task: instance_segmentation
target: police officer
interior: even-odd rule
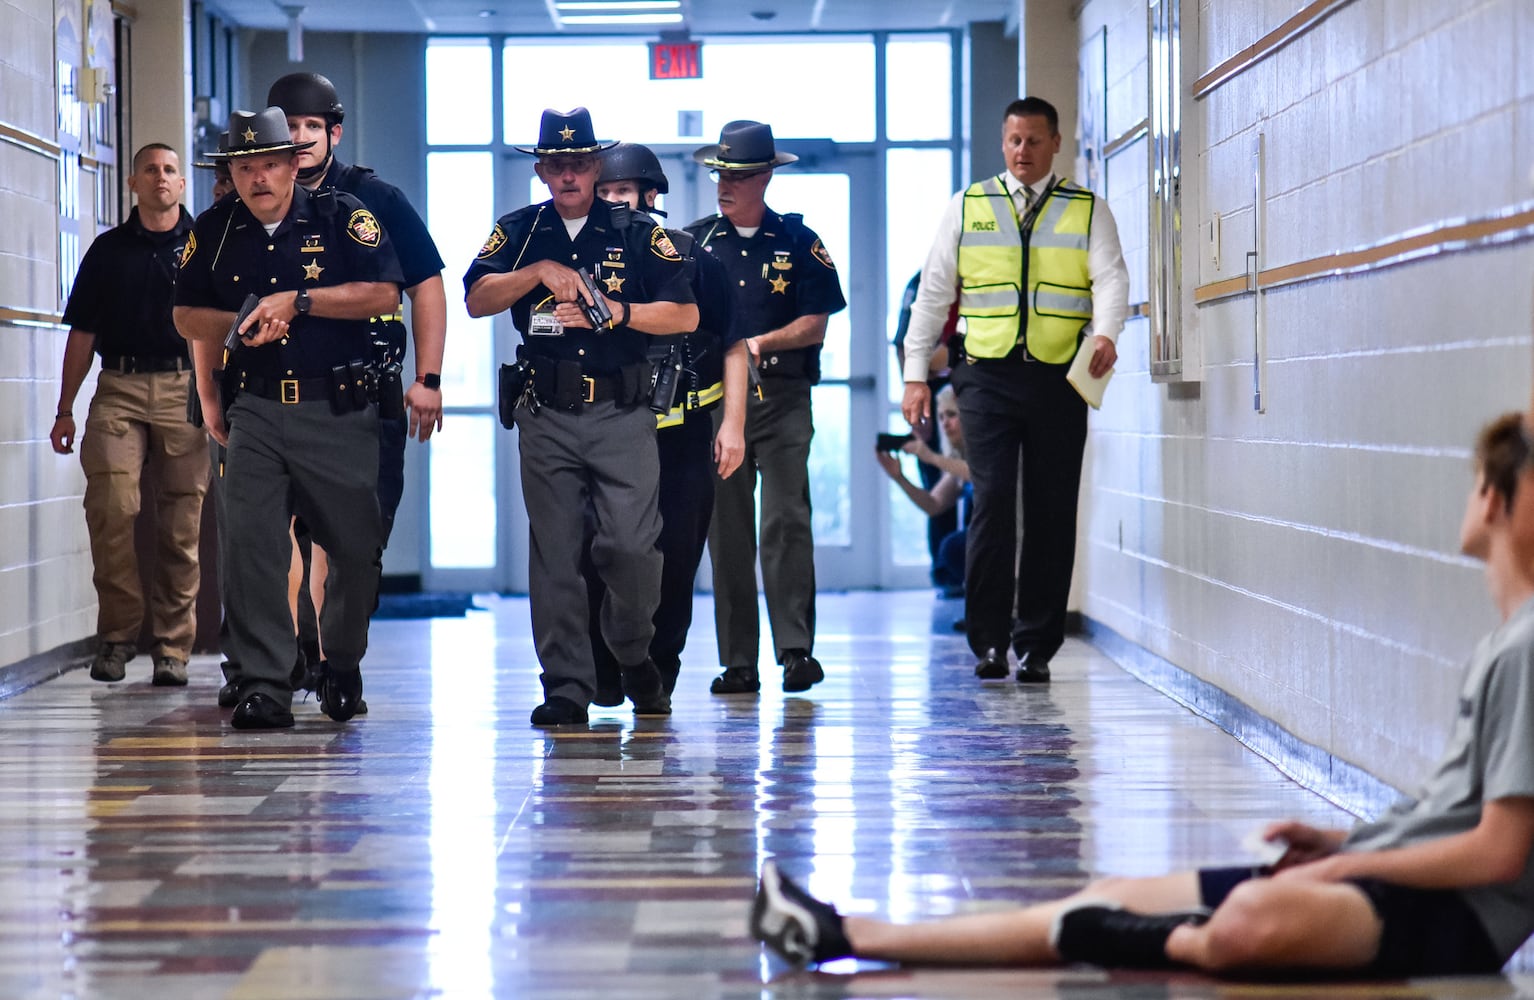
[[[694,257],[692,237],[683,230],[665,230],[689,264],[693,291],[701,314],[697,331],[651,339],[649,353],[657,371],[668,372],[674,384],[671,399],[652,400],[652,409],[659,407],[657,437],[661,482],[659,509],[662,524],[659,545],[663,558],[660,601],[653,618],[655,633],[649,653],[660,671],[667,695],[673,693],[692,616],[694,581],[706,544],[713,505],[715,474],[727,480],[742,461],[748,359],[744,342],[732,331],[732,296],[723,267],[711,256]],[[642,212],[664,215],[654,207],[657,196],[668,192],[670,185],[655,154],[644,145],[622,142],[602,152],[597,197]],[[615,706],[622,701],[617,664],[594,624],[606,589],[597,573],[586,571],[592,617],[592,643],[599,681],[594,703]],[[716,435],[710,413],[722,404],[724,413]]]
[[[754,121],[732,121],[723,127],[719,143],[698,149],[693,158],[715,170],[720,212],[687,226],[701,248],[724,264],[734,288],[737,324],[761,377],[760,391],[747,401],[745,474],[718,483],[710,538],[721,673],[710,686],[714,694],[750,693],[760,690],[757,662],[760,630],[755,569],[758,542],[754,496],[757,474],[762,478],[761,564],[771,629],[784,692],[804,692],[825,676],[812,654],[815,628],[815,584],[808,462],[812,434],[811,387],[820,380],[819,355],[829,315],[846,307],[833,261],[818,237],[797,214],[779,214],[766,207],[765,192],[775,168],[798,160],[793,154],[777,151],[770,126]]]
[[[370,399],[368,319],[393,307],[403,279],[387,236],[372,213],[351,195],[332,191],[312,194],[297,184],[296,149],[280,107],[237,112],[230,118],[228,159],[239,198],[220,202],[200,216],[182,260],[175,316],[184,338],[220,342],[250,297],[254,306],[238,325],[241,341],[225,368],[225,388],[234,394],[227,413],[225,601],[231,658],[240,664],[238,699],[231,722],[239,729],[290,728],[291,674],[297,651],[285,586],[290,559],[289,526],[295,513],[303,517],[332,560],[320,625],[326,654],[317,689],[321,708],[340,722],[356,713],[362,694],[360,663],[366,648],[368,620],[376,599],[382,537],[375,462],[355,463],[356,454],[377,454],[378,418]]]
[[[1103,376],[1116,362],[1116,341],[1127,316],[1129,280],[1113,215],[1103,200],[1053,173],[1053,159],[1061,145],[1056,108],[1038,97],[1012,101],[1002,114],[1002,149],[1008,169],[953,195],[927,257],[907,336],[902,411],[914,427],[929,415],[928,365],[945,318],[955,300],[966,323],[962,358],[951,372],[975,492],[966,548],[966,625],[979,679],[1008,678],[1008,644],[1018,656],[1017,682],[1048,683],[1051,659],[1062,645],[1074,558],[1079,485],[1087,430],[1087,405],[1065,378],[1077,351],[1088,352],[1090,374]],[[1021,477],[1022,543],[1017,547],[1018,473]]]
[[[649,652],[661,575],[657,497],[659,475],[646,336],[696,329],[699,320],[685,262],[668,237],[650,218],[595,198],[599,151],[614,144],[597,140],[586,108],[567,111],[544,111],[536,146],[515,148],[539,157],[534,171],[548,186],[552,198],[500,218],[464,278],[468,314],[478,318],[508,309],[524,340],[517,352],[526,387],[502,385],[503,413],[519,400],[512,413],[519,435],[523,489],[530,525],[530,603],[545,700],[530,715],[534,727],[583,723],[596,685],[580,556],[587,502],[596,512],[591,557],[608,590],[599,616],[603,638],[621,666],[621,688],[639,714],[669,714],[670,703]],[[610,320],[587,314],[606,309]],[[588,290],[582,272],[598,286]]]
[[[177,266],[192,231],[192,217],[180,203],[186,184],[173,148],[154,142],[136,152],[128,182],[138,202],[125,222],[97,238],[85,253],[63,317],[70,330],[63,361],[60,398],[50,440],[58,454],[72,453],[76,428],[71,406],[97,354],[102,365],[86,422],[80,457],[86,480],[84,504],[98,602],[97,649],[89,671],[93,680],[122,681],[144,623],[146,607],[134,545],[133,525],[139,512],[141,473],[153,479],[158,500],[156,523],[157,566],[148,600],[148,622],[156,647],[151,681],[158,686],[187,684],[187,662],[195,637],[199,576],[198,537],[209,471],[201,456],[201,434],[185,420],[190,367],[185,344],[178,336],[171,317]]]
[[[266,104],[284,108],[293,142],[315,144],[298,153],[299,183],[312,191],[330,187],[352,194],[374,213],[388,234],[399,259],[411,305],[415,376],[404,393],[404,413],[380,416],[379,496],[386,548],[404,488],[404,463],[407,437],[425,442],[442,421],[440,377],[446,330],[446,301],[442,276],[443,260],[423,221],[400,190],[380,178],[368,167],[340,162],[335,151],[343,135],[345,110],[331,81],[321,74],[302,72],[282,76],[270,86]],[[325,560],[322,552],[312,558],[306,525],[296,524],[305,573],[298,590],[298,624],[301,642],[311,664],[319,660],[312,586],[323,586]],[[406,333],[402,313],[397,306],[387,314],[370,320],[376,363],[392,372],[403,369]]]

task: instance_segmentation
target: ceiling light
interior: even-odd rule
[[[616,13],[626,11],[675,11],[680,9],[682,0],[559,0],[555,4],[556,11],[565,12],[596,12],[603,11]]]
[[[661,24],[680,23],[685,19],[680,12],[672,13],[589,14],[573,15],[560,13],[560,21],[567,25],[592,25],[607,24],[614,25]]]

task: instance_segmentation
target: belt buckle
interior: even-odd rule
[[[299,400],[299,384],[297,379],[284,379],[279,381],[280,391],[280,402],[284,404],[298,404]]]
[[[595,402],[595,379],[591,377],[583,376],[582,381],[584,388],[583,402],[590,404]]]

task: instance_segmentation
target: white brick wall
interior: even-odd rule
[[[56,406],[65,335],[61,330],[0,322],[0,665],[9,664],[95,633],[95,597],[91,584],[91,563],[81,504],[84,480],[76,455],[56,456],[47,441]],[[0,306],[44,313],[59,312],[57,269],[57,165],[53,158],[0,141]],[[0,0],[0,25],[4,25],[6,42],[0,49],[0,122],[51,141],[54,137],[53,0]],[[81,425],[93,382],[88,379],[76,407]]]
[[[1146,375],[1144,323],[1133,324],[1122,340],[1118,375],[1094,424],[1080,532],[1086,613],[1231,694],[1305,739],[1401,787],[1418,782],[1442,746],[1463,655],[1494,619],[1476,566],[1456,553],[1473,433],[1487,418],[1529,400],[1532,248],[1523,244],[1440,257],[1357,276],[1303,283],[1266,293],[1266,414],[1252,411],[1253,301],[1245,296],[1198,308],[1205,364],[1196,393],[1175,396]],[[1252,241],[1251,146],[1258,130],[1266,135],[1267,238],[1262,262],[1269,268],[1377,242],[1416,228],[1491,212],[1534,197],[1534,20],[1526,0],[1355,0],[1275,54],[1184,108],[1185,142],[1184,191],[1202,215],[1184,218],[1185,254],[1198,284],[1242,275]],[[1108,25],[1109,73],[1110,137],[1144,116],[1145,5],[1137,0],[1088,0],[1079,23],[1082,37]],[[1251,44],[1300,9],[1302,0],[1185,0],[1183,32],[1201,74]],[[1110,162],[1113,206],[1128,247],[1144,245],[1144,190],[1121,186],[1121,171],[1143,168],[1143,146]],[[1214,211],[1223,218],[1220,267],[1207,253],[1207,228]]]

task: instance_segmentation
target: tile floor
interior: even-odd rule
[[[760,860],[770,856],[847,910],[920,918],[1060,896],[1096,873],[1136,874],[1242,858],[1239,839],[1265,819],[1288,814],[1330,824],[1349,818],[1075,640],[1061,652],[1048,689],[975,683],[964,643],[948,627],[959,606],[921,593],[822,595],[818,651],[830,678],[806,696],[710,697],[713,646],[706,598],[670,720],[637,721],[625,710],[603,710],[587,727],[550,735],[529,728],[526,715],[539,698],[524,600],[488,598],[468,618],[376,622],[365,675],[372,715],[338,726],[305,703],[294,731],[236,734],[215,704],[216,659],[198,658],[187,690],[153,689],[142,656],[121,685],[94,684],[81,669],[0,703],[0,998],[452,998],[967,997],[1491,997],[1534,996],[1534,980],[1516,976],[1457,982],[1334,986],[1222,984],[1196,977],[1057,972],[907,970],[842,963],[799,974],[768,961],[744,933],[747,904]]]

